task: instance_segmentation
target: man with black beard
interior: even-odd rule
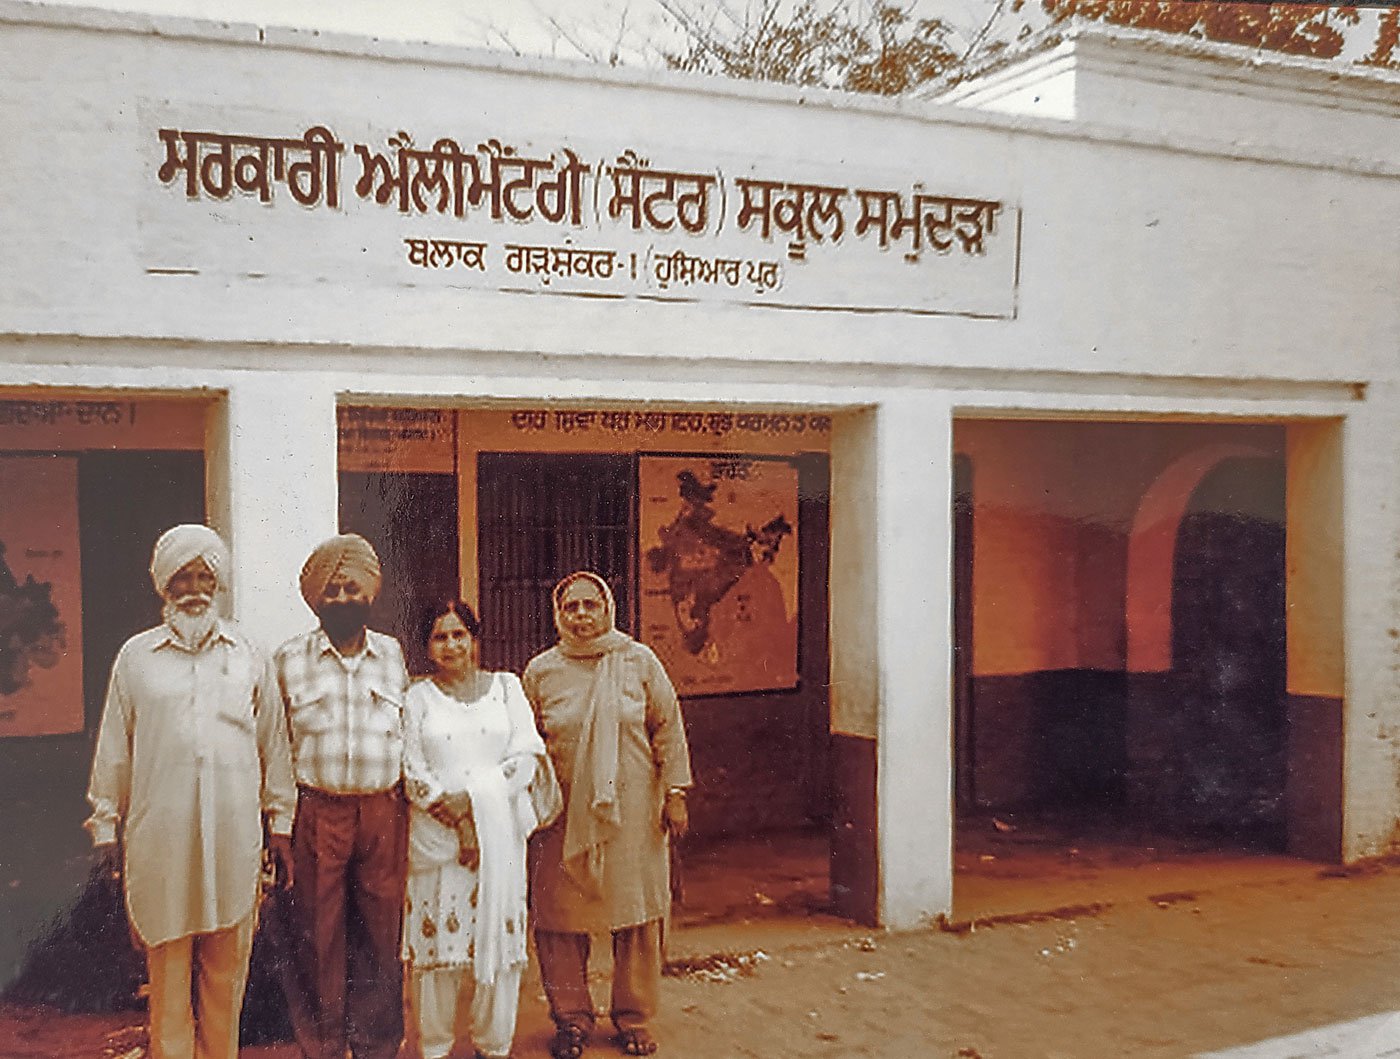
[[[296,1039],[306,1059],[344,1059],[348,1047],[355,1059],[392,1059],[399,1050],[403,1031],[400,947],[406,866],[406,804],[402,790],[402,707],[409,682],[402,651],[396,639],[367,628],[369,610],[381,586],[380,564],[372,546],[361,536],[343,533],[320,544],[304,564],[300,581],[302,595],[319,620],[317,629],[288,641],[276,652],[275,666],[290,733],[300,803],[292,839],[294,863],[292,972],[285,981]]]
[[[164,603],[164,623],[125,642],[113,666],[88,792],[94,813],[86,825],[111,868],[123,867],[128,911],[134,933],[145,948],[149,975],[150,1053],[156,1059],[236,1059],[239,1021],[253,933],[265,816],[270,850],[285,885],[292,881],[291,833],[295,799],[287,735],[275,679],[265,660],[233,624],[219,617],[214,601],[229,561],[223,541],[207,526],[182,524],[166,532],[156,543],[150,569],[153,582]]]

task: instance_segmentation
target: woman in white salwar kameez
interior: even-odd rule
[[[526,839],[560,810],[558,787],[518,678],[513,674],[480,671],[476,663],[477,620],[469,605],[456,600],[427,614],[422,624],[433,675],[413,685],[405,702],[404,778],[410,804],[409,867],[404,922],[403,954],[411,972],[421,1051],[425,1059],[440,1059],[452,1052],[459,994],[471,989],[472,1042],[479,1057],[507,1056],[513,1041],[521,977],[527,958],[526,887]]]

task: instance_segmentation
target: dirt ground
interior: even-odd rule
[[[1034,1059],[1216,1055],[1261,1058],[1400,1055],[1400,1003],[1400,867],[1387,864],[1346,872],[1283,858],[1137,846],[1134,852],[1045,841],[1005,820],[974,841],[964,832],[954,916],[945,925],[899,934],[873,933],[821,913],[820,843],[756,844],[739,854],[750,870],[735,876],[699,854],[686,872],[688,916],[678,916],[671,947],[674,974],[665,980],[656,1031],[666,1055],[690,1057],[882,1056]],[[0,1008],[0,1058],[57,1059],[139,1055],[140,1015],[67,1016],[11,1006]],[[526,979],[515,1056],[546,1056],[548,1020],[537,980]],[[248,1059],[293,1059],[295,1048],[245,1048]],[[619,1054],[601,1035],[588,1055]],[[605,1007],[606,987],[600,979],[594,997]]]

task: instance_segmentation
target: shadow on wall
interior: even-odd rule
[[[1078,660],[1075,664],[972,677],[974,786],[967,808],[1106,807],[1172,832],[1214,835],[1223,842],[1282,848],[1286,765],[1285,511],[1282,427],[1231,428],[1039,423],[1056,442],[1029,453],[1002,437],[981,446],[975,490],[991,479],[993,497],[977,496],[974,580],[991,576],[996,588],[978,584],[973,598],[994,608],[976,616],[972,658],[983,665],[984,637],[1015,657]],[[1132,663],[1154,654],[1165,656],[1159,672],[1138,672]],[[1096,465],[1085,452],[1115,450],[1116,465]],[[1093,517],[1075,518],[1076,491]],[[978,423],[977,429],[992,436],[1001,424]],[[1106,511],[1117,496],[1121,514]],[[1026,636],[1047,638],[1039,647]]]

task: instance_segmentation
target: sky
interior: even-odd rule
[[[606,59],[619,40],[629,62],[647,62],[648,41],[665,40],[669,31],[659,0],[50,0],[69,5],[181,15],[255,24],[293,26],[370,35],[384,38],[502,48],[528,54],[573,58]],[[908,0],[914,15],[941,17],[970,38],[997,7],[1010,8],[1006,0]],[[732,5],[741,6],[746,0],[727,0]]]
[[[353,33],[398,40],[421,41],[502,49],[522,54],[605,61],[617,53],[628,64],[660,65],[655,47],[676,38],[658,0],[47,0],[52,3],[166,14]],[[1035,29],[1047,22],[1038,3],[1028,0],[1019,14],[1012,13],[1013,0],[902,0],[914,16],[941,18],[954,29],[953,50],[964,51],[991,15],[1004,37],[1028,20]],[[1374,10],[1363,15],[1369,24],[1351,34],[1343,59],[1353,59],[1364,53],[1373,35]],[[741,8],[758,0],[671,0],[693,9]],[[827,0],[860,4],[871,0]]]

